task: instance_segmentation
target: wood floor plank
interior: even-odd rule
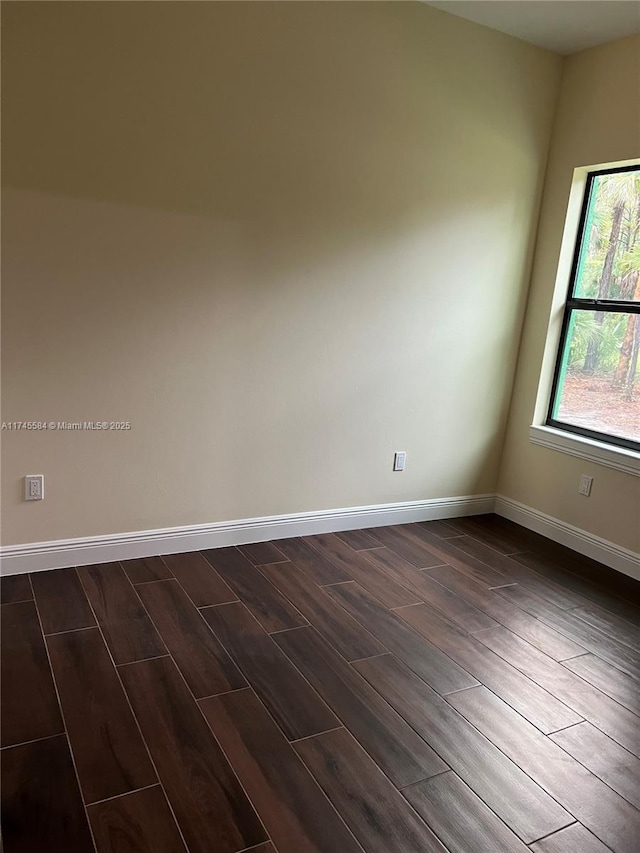
[[[459,517],[454,517],[447,519],[447,524],[453,528],[460,535],[471,535],[469,526],[469,522],[476,518],[473,516],[461,516]]]
[[[291,539],[276,540],[274,544],[294,563],[318,585],[323,585],[344,582],[352,579],[349,575],[307,543],[301,538],[289,538]]]
[[[33,596],[28,573],[17,575],[0,577],[0,604],[14,603],[29,600],[33,600]]]
[[[640,759],[628,752],[589,723],[584,722],[551,735],[551,739],[615,791],[640,810]],[[638,737],[640,743],[640,731]]]
[[[508,581],[521,583],[560,609],[568,609],[588,603],[587,599],[573,592],[565,586],[540,574],[522,563],[519,559],[520,555],[513,557],[502,555],[478,540],[470,537],[462,537],[455,541],[456,547],[469,556],[502,573]]]
[[[640,715],[640,684],[637,680],[615,668],[591,653],[587,653],[578,657],[563,661],[563,666],[579,676],[629,710],[636,714]]]
[[[519,560],[526,555],[536,559],[536,571],[558,584],[592,599],[597,588],[614,591],[623,599],[633,587],[637,596],[637,582],[531,530],[525,528],[501,516],[491,514],[459,520],[467,523],[468,532],[473,538]]]
[[[530,550],[538,545],[542,537],[538,534],[499,516],[491,513],[489,514],[452,519],[450,523],[465,534],[487,544],[500,553],[507,555],[522,551]]]
[[[414,589],[419,600],[423,600],[419,591],[422,575],[422,571],[391,549],[379,543],[379,547],[362,555],[366,560],[386,574],[395,581],[409,589]]]
[[[360,662],[353,665],[437,752],[443,759],[467,784],[526,844],[572,823],[574,819],[516,765],[404,665],[389,655]],[[470,691],[453,694],[459,696]]]
[[[403,794],[444,843],[449,853],[477,853],[481,851],[495,851],[501,853],[528,853],[529,849],[483,802],[454,772],[450,771],[403,789]]]
[[[520,570],[522,567],[516,563],[508,556],[495,549],[483,541],[470,535],[461,535],[455,540],[454,544],[456,548],[463,552],[468,556],[478,560],[506,577],[510,581],[516,580],[516,577],[512,576],[512,572]]]
[[[45,646],[34,602],[27,601],[3,605],[2,609],[0,650],[1,670],[0,680],[2,688],[0,692],[1,704],[1,743],[3,747],[62,733],[64,729]]]
[[[157,778],[116,672],[98,628],[49,635],[47,641],[68,735],[75,761],[80,784],[85,802],[90,803],[154,784]]]
[[[447,766],[425,742],[376,692],[360,674],[342,660],[313,628],[302,628],[276,635],[277,643],[319,692],[354,736],[388,776],[396,786],[402,787],[446,770]]]
[[[239,600],[237,596],[222,579],[199,551],[180,554],[167,555],[162,558],[187,594],[197,607],[226,603]]]
[[[544,617],[548,614],[558,614],[569,611],[569,607],[563,609],[556,606],[547,598],[532,589],[526,585],[517,582],[506,586],[494,589],[494,593],[507,600],[539,619],[544,621]]]
[[[168,566],[161,556],[133,559],[122,561],[122,565],[131,583],[136,584],[168,579],[172,578],[173,576]]]
[[[576,823],[530,846],[531,853],[610,853],[610,849],[601,842],[580,824]]]
[[[640,812],[540,732],[484,686],[476,688],[449,696],[447,700],[504,753],[597,837],[617,853],[636,853],[638,833],[640,829]]]
[[[552,584],[559,585],[568,590],[578,606],[593,603],[603,607],[637,624],[640,620],[640,583],[600,564],[600,570],[608,573],[607,581],[609,588],[588,581],[568,570],[569,567],[573,568],[572,562],[574,558],[588,559],[564,548],[569,557],[559,560],[545,553],[525,552],[514,555],[512,559],[529,571],[534,571],[538,577],[543,577]],[[610,588],[618,576],[635,586],[622,598]]]
[[[1,766],[2,780],[2,818],[3,840],[5,853],[42,853],[46,851],[65,853],[91,853],[94,849],[66,738],[62,735],[3,750]]]
[[[541,536],[541,545],[533,546],[527,550],[545,558],[548,563],[545,573],[556,575],[561,568],[563,572],[562,584],[567,583],[577,592],[582,592],[587,598],[618,613],[619,602],[633,604],[636,616],[640,616],[640,581],[560,544]]]
[[[369,533],[365,530],[361,529],[355,529],[357,530],[341,531],[334,534],[346,544],[355,550],[359,551],[372,549],[380,547],[381,543]]]
[[[88,806],[88,813],[98,853],[187,853],[178,829],[161,788],[157,785],[100,803]]]
[[[480,633],[476,638],[542,687],[546,689],[572,709],[634,754],[640,755],[640,738],[638,734],[638,717],[569,670],[505,629],[500,628]]]
[[[279,853],[361,853],[361,849],[331,805],[319,790],[316,783],[252,691],[244,690],[200,701],[200,705],[212,729],[233,765]]]
[[[481,585],[451,566],[443,566],[424,571],[429,576],[492,617],[496,621],[555,659],[562,660],[585,653],[583,648],[525,611],[501,597],[495,592]]]
[[[442,539],[446,539],[455,538],[461,535],[460,531],[455,528],[449,521],[439,520],[431,520],[433,521],[419,522],[420,526]]]
[[[496,626],[497,622],[485,613],[443,586],[430,577],[430,570],[419,570],[389,549],[383,547],[375,551],[369,552],[365,555],[372,563],[414,592],[423,602],[427,602],[469,633]]]
[[[110,651],[117,665],[123,664],[167,654],[166,648],[119,563],[109,563],[78,568],[78,572],[88,598],[92,605]]]
[[[132,561],[41,573],[0,579],[3,633],[15,634],[2,648],[2,710],[10,724],[9,744],[1,751],[22,781],[9,783],[9,831],[4,820],[5,852],[75,851],[73,798],[88,832],[83,793],[95,833],[85,853],[357,853],[404,853],[434,849],[449,853],[630,853],[640,835],[640,584],[500,516],[490,515],[328,534]],[[67,759],[42,760],[41,743],[62,743]],[[210,704],[221,728],[220,742],[203,716]],[[25,770],[19,750],[38,747],[38,758]],[[59,721],[54,733],[32,739],[29,729],[48,731],[52,716]],[[40,814],[47,834],[38,835]]]
[[[268,632],[282,630],[309,624],[299,612],[287,599],[283,597],[258,569],[234,547],[208,550],[202,552],[206,558],[238,595],[240,599]]]
[[[256,620],[240,602],[203,609],[202,614],[290,740],[315,734],[340,725],[338,719]]]
[[[443,619],[438,613],[426,604],[397,611],[398,615],[422,635],[450,657],[481,683],[486,685],[542,731],[548,733],[581,721],[582,717],[568,707],[543,688],[533,682],[525,675],[481,643],[475,637],[466,635]],[[488,631],[483,631],[477,637],[482,638]],[[490,630],[503,631],[507,629],[497,628]]]
[[[221,644],[211,631],[200,612],[175,580],[145,583],[137,588],[139,596],[179,669],[197,699],[247,686],[246,681]]]
[[[574,608],[571,613],[602,632],[631,647],[637,651],[640,650],[640,624],[634,624],[596,604],[592,604],[582,607]]]
[[[639,592],[639,581],[593,560],[579,553],[543,537],[541,546],[531,547],[513,557],[520,562],[530,567],[540,574],[566,586],[575,592],[615,613],[619,613],[621,608],[626,611],[625,604],[629,604],[630,619],[635,622],[640,615]]]
[[[288,559],[276,545],[272,542],[259,542],[238,546],[238,550],[255,565],[260,565],[287,561]]]
[[[450,565],[477,582],[488,588],[499,586],[513,581],[510,577],[497,569],[490,566],[460,549],[458,545],[462,538],[443,540],[432,534],[425,528],[416,525],[414,536],[420,539],[424,547],[428,547],[440,564]],[[435,566],[425,567],[432,568]]]
[[[327,592],[344,606],[346,610],[366,628],[392,652],[435,690],[442,694],[476,685],[478,681],[430,642],[410,628],[395,612],[385,609],[370,595],[354,582],[327,587]]]
[[[121,669],[122,678],[169,801],[191,853],[233,853],[268,839],[252,806],[171,659],[164,657],[135,663]]]
[[[428,568],[445,562],[437,550],[428,546],[423,539],[417,536],[415,529],[407,530],[411,525],[406,526],[397,525],[376,528],[369,531],[381,543],[418,568]],[[433,535],[437,542],[444,541]]]
[[[35,598],[45,634],[95,626],[96,622],[79,579],[75,568],[70,568],[33,573],[31,577]]]
[[[380,601],[384,605],[389,608],[397,607],[420,602],[420,597],[410,591],[407,587],[400,584],[386,571],[360,553],[355,551],[333,534],[323,534],[315,536],[305,537],[304,541],[323,554]]]
[[[292,563],[278,563],[261,566],[261,570],[276,588],[295,605],[298,609],[338,651],[347,660],[355,660],[387,652],[386,648],[344,610],[341,606]]]
[[[531,591],[519,584],[498,590],[501,596],[521,607],[588,650],[635,678],[640,680],[640,658],[637,652],[588,624],[570,612],[558,609]]]
[[[388,853],[395,850],[404,853],[447,853],[443,845],[361,747],[345,729],[334,731],[295,743],[296,750],[364,849],[373,853]]]

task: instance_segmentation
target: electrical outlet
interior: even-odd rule
[[[24,491],[24,497],[25,501],[44,500],[44,475],[26,475],[24,479],[25,488]]]
[[[406,464],[406,452],[402,451],[398,451],[400,452],[395,452],[394,456],[393,471],[398,472],[404,471]]]
[[[583,474],[580,479],[578,491],[579,494],[588,497],[590,496],[593,481],[593,477],[588,476]]]

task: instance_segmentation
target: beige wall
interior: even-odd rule
[[[542,50],[417,3],[12,3],[3,8],[3,239],[3,420],[121,420],[133,423],[130,433],[3,432],[3,532],[5,545],[301,511],[495,492],[561,59]],[[44,472],[47,498],[39,504],[21,501],[22,476]],[[391,473],[393,450],[408,451],[407,472]]]
[[[629,549],[640,551],[640,478],[552,450],[532,445],[527,438],[532,420],[568,200],[574,168],[635,158],[640,155],[640,37],[632,37],[582,52],[566,59],[556,121],[553,133],[536,249],[533,274],[499,486],[504,495]],[[592,496],[587,499],[577,494],[579,477],[584,472],[594,477]]]

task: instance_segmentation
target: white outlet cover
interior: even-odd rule
[[[588,497],[590,496],[593,481],[593,477],[586,475],[582,475],[580,479],[579,487],[578,492],[582,495]]]
[[[24,479],[24,499],[27,501],[44,500],[44,475],[26,475]]]
[[[393,471],[404,471],[406,463],[406,452],[402,451],[399,451],[394,453],[394,458]]]

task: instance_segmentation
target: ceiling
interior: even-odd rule
[[[425,0],[427,4],[450,13],[503,32],[564,55],[629,35],[640,32],[640,0],[446,0],[442,2],[432,2]]]

